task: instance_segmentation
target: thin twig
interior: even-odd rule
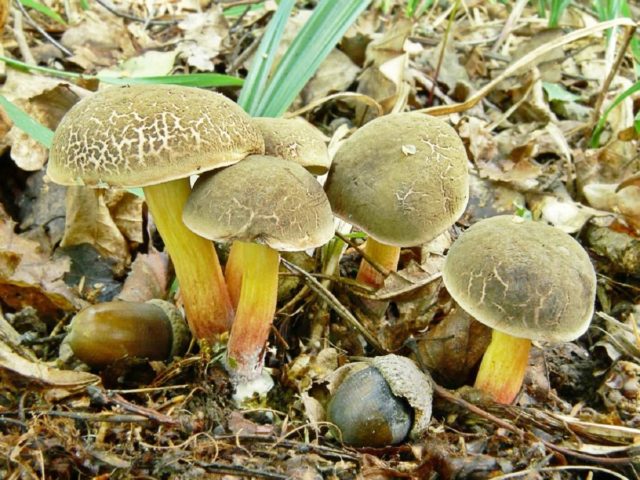
[[[629,465],[634,459],[630,457],[619,457],[615,458],[609,457],[602,457],[583,453],[567,448],[559,446],[547,440],[541,438],[530,432],[524,430],[494,415],[471,403],[450,392],[446,389],[434,383],[434,390],[436,394],[450,402],[458,405],[488,420],[505,429],[514,433],[523,439],[528,437],[542,443],[549,449],[560,453],[567,456],[571,456],[583,460],[608,465]]]
[[[311,289],[330,305],[333,310],[344,320],[359,332],[373,348],[379,352],[387,352],[377,340],[357,319],[348,309],[344,307],[332,293],[322,286],[320,282],[307,272],[296,265],[284,259],[280,259],[286,268],[302,275]]]
[[[593,124],[597,123],[599,119],[602,106],[607,93],[612,82],[623,60],[628,47],[637,29],[637,25],[625,28],[625,34],[623,38],[622,46],[619,50],[611,69],[602,85],[594,106],[592,120]]]
[[[528,0],[517,0],[514,5],[510,14],[499,36],[490,51],[493,53],[497,53],[499,49],[513,29],[518,20],[521,16],[525,6],[528,2]]]
[[[67,56],[69,57],[73,56],[73,52],[68,49],[56,40],[33,19],[25,9],[23,3],[17,0],[14,3],[20,10],[29,24],[43,37]]]
[[[462,112],[468,110],[476,105],[483,99],[499,84],[507,78],[517,73],[522,69],[542,56],[559,47],[606,29],[616,26],[636,27],[636,23],[631,19],[624,17],[620,17],[615,19],[580,29],[561,37],[555,41],[540,46],[511,64],[498,76],[482,87],[464,102],[425,108],[416,111],[436,116]]]
[[[123,12],[118,10],[112,5],[105,0],[96,0],[97,3],[110,12],[115,15],[129,20],[149,25],[159,25],[170,26],[178,24],[180,20],[161,20],[147,19],[141,18],[127,12]]]
[[[35,59],[31,53],[28,43],[24,34],[22,18],[22,12],[19,10],[14,10],[13,14],[14,18],[14,36],[18,45],[21,54],[25,63],[31,65],[36,65]]]

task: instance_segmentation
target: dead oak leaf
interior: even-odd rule
[[[126,266],[131,261],[128,240],[142,242],[142,199],[126,192],[73,186],[68,188],[66,200],[67,216],[64,236],[61,243],[62,248],[87,243],[95,246],[102,256],[116,260],[119,268]]]
[[[56,316],[60,310],[66,311],[75,310],[76,295],[66,285],[63,280],[64,274],[70,270],[69,258],[50,259],[48,255],[42,252],[38,243],[22,237],[14,232],[15,224],[8,219],[0,223],[0,297],[3,303],[13,308],[18,309],[31,306],[44,316]]]

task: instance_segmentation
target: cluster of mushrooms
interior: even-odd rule
[[[175,267],[189,330],[196,339],[210,342],[229,331],[226,366],[237,389],[261,378],[265,350],[277,300],[279,252],[308,250],[324,245],[334,236],[334,214],[368,234],[364,249],[367,258],[391,272],[397,269],[401,248],[427,243],[451,227],[463,215],[468,199],[467,155],[461,140],[447,122],[418,113],[389,114],[367,123],[343,143],[331,163],[322,134],[302,119],[251,119],[241,108],[220,94],[194,88],[156,85],[109,88],[82,100],[66,114],[55,133],[47,172],[50,179],[59,184],[119,188],[142,187],[151,214]],[[522,385],[531,341],[570,341],[585,332],[593,315],[596,280],[588,255],[573,238],[554,227],[516,217],[502,215],[477,222],[455,241],[445,260],[443,282],[454,300],[475,319],[493,328],[492,340],[479,368],[475,385],[501,403],[512,403]],[[342,428],[344,441],[356,445],[398,443],[410,432],[420,436],[430,420],[431,381],[408,359],[391,355],[378,358],[347,375],[328,406],[329,419]],[[80,312],[73,320],[68,342],[77,356],[92,365],[105,365],[113,355],[169,358],[184,348],[189,335],[178,311],[169,303],[156,300],[143,304],[113,303],[93,306]],[[380,288],[385,276],[363,259],[356,280]],[[362,423],[359,434],[346,434],[342,418],[353,406]],[[378,426],[378,415],[409,419],[404,427],[392,431]],[[212,241],[233,243],[223,273]],[[391,400],[382,402],[380,414],[368,395],[379,395],[380,388],[403,406],[393,408]],[[348,384],[368,385],[369,379],[378,386],[361,389],[356,400],[350,396]],[[139,336],[153,338],[154,348],[140,350]],[[328,172],[324,189],[313,175]],[[373,432],[384,431],[383,435],[372,441]],[[199,174],[192,188],[189,179]]]

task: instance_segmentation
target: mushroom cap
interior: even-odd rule
[[[596,289],[596,276],[588,255],[578,242],[561,230],[543,223],[524,220],[519,217],[505,215],[482,220],[469,228],[454,242],[445,260],[443,278],[446,288],[457,303],[478,321],[492,328],[515,337],[544,341],[570,341],[582,335],[587,329],[593,314]]]
[[[217,241],[242,241],[263,243],[279,251],[298,251],[323,245],[331,239],[334,233],[333,218],[329,203],[322,188],[313,175],[298,164],[275,157],[253,155],[230,167],[200,176],[194,186],[183,212],[183,222],[194,232],[206,238]]]
[[[330,164],[330,160],[324,136],[317,128],[302,118],[276,118],[258,117],[253,119],[254,123],[262,133],[265,144],[265,154],[296,162],[304,167],[315,175],[322,175],[328,171]]]
[[[463,214],[468,198],[467,154],[461,140],[451,126],[439,119],[418,113],[398,113],[377,118],[356,131],[339,149],[334,158],[325,185],[326,192],[335,214],[344,220],[358,227],[382,243],[401,247],[421,244],[431,240],[448,228]]]
[[[188,176],[235,163],[250,154],[263,152],[264,145],[261,133],[253,125],[250,118],[239,106],[220,94],[201,89],[170,85],[137,85],[105,89],[77,103],[63,118],[55,132],[48,165],[47,174],[54,182],[66,185],[137,187],[152,185]]]

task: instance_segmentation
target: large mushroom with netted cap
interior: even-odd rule
[[[528,362],[531,340],[558,342],[570,341],[577,338],[587,330],[593,315],[596,289],[596,276],[588,255],[576,240],[562,231],[546,224],[507,215],[482,220],[471,227],[456,240],[449,251],[444,264],[443,279],[447,289],[455,301],[474,318],[493,329],[492,340],[483,357],[475,383],[476,387],[490,394],[496,401],[507,404],[512,402],[520,389]]]
[[[396,270],[401,247],[414,246],[431,240],[451,226],[463,214],[468,198],[467,155],[462,142],[453,128],[439,119],[415,112],[392,114],[377,118],[355,132],[338,150],[333,160],[325,186],[328,197],[335,215],[365,231],[369,235],[364,252],[378,264],[391,271]],[[358,274],[357,280],[378,287],[385,279],[363,259]]]
[[[235,256],[241,284],[235,317],[229,338],[227,354],[229,369],[236,384],[243,384],[261,375],[266,343],[276,307],[279,258],[279,251],[300,251],[324,245],[334,235],[333,218],[328,200],[322,188],[313,176],[301,166],[293,162],[274,157],[254,155],[233,166],[201,176],[195,184],[185,207],[183,217],[186,225],[201,236],[217,241],[231,241],[242,244],[242,254]]]
[[[280,118],[258,117],[253,119],[254,123],[262,133],[265,143],[265,154],[293,161],[300,164],[314,175],[322,175],[328,171],[330,164],[330,159],[324,136],[317,128],[302,118]]]
[[[82,100],[67,113],[56,130],[51,149],[47,173],[52,181],[65,185],[143,187],[147,204],[174,264],[190,328],[196,338],[211,340],[215,335],[229,329],[233,316],[233,311],[217,256],[212,243],[188,230],[182,222],[182,209],[190,191],[189,176],[235,163],[252,153],[264,152],[262,136],[242,109],[222,95],[201,89],[162,85],[141,85],[107,89]]]

